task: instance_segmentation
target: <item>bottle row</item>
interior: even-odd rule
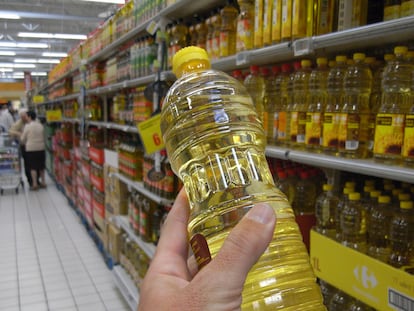
[[[352,59],[348,59],[346,55],[338,55],[333,61],[323,57],[318,57],[314,68],[310,59],[304,59],[299,62],[282,64],[271,69],[252,66],[246,77],[239,70],[233,71],[233,76],[244,84],[253,99],[257,111],[263,122],[269,144],[284,146],[352,158],[368,158],[373,157],[377,160],[388,163],[399,163],[403,161],[410,166],[414,160],[414,53],[403,46],[397,46],[394,54],[383,55],[385,60],[368,57],[363,53],[354,53]]]

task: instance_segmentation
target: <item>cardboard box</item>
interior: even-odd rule
[[[122,231],[113,224],[109,223],[108,224],[107,229],[108,243],[108,247],[107,249],[110,254],[115,262],[119,262],[120,256],[120,252],[122,245],[121,232]]]
[[[372,307],[380,311],[397,310],[412,310],[410,309],[404,309],[403,306],[414,306],[414,276],[400,269],[395,268],[387,264],[370,257],[353,249],[344,246],[331,239],[312,230],[311,233],[311,250],[310,257],[316,276]]]

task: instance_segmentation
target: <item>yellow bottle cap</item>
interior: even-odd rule
[[[337,55],[335,59],[337,63],[338,62],[343,62],[343,63],[347,62],[347,56],[343,55]]]
[[[372,65],[374,62],[375,64],[376,58],[374,57],[366,57],[364,61],[365,61],[366,64]]]
[[[372,191],[370,193],[370,197],[373,198],[378,198],[381,194],[381,192],[377,190]]]
[[[191,46],[180,49],[173,57],[173,72],[177,77],[179,74],[179,68],[184,64],[191,61],[199,61],[208,62],[209,66],[210,65],[210,61],[207,52],[203,49],[199,47],[194,46]]]
[[[312,66],[312,65],[311,61],[307,59],[303,59],[302,61],[301,59],[301,64],[302,68],[306,67],[307,68]]]
[[[408,48],[405,46],[396,46],[394,49],[394,54],[397,55],[404,55],[408,52]]]
[[[357,201],[360,200],[360,193],[356,192],[352,192],[354,193],[350,193],[349,196],[349,200],[353,201]]]
[[[317,66],[318,65],[327,65],[328,63],[328,61],[326,57],[320,57],[316,59]]]
[[[370,192],[376,189],[371,185],[365,185],[363,189],[364,192]]]
[[[355,60],[356,62],[356,60],[360,61],[365,59],[365,54],[363,53],[354,53],[353,56],[353,60]]]
[[[399,201],[409,201],[411,197],[410,194],[406,193],[401,193],[397,195],[399,196],[398,197]]]
[[[343,194],[349,195],[354,189],[348,188],[344,188],[343,190]]]
[[[349,181],[345,183],[345,188],[350,188],[354,189],[356,185],[355,182]]]
[[[413,202],[411,201],[404,201],[400,202],[400,208],[403,209],[412,209],[413,207]]]
[[[379,196],[378,199],[378,203],[390,203],[391,199],[389,196]]]
[[[333,185],[331,184],[324,184],[323,187],[323,191],[331,191],[333,189]]]
[[[388,54],[384,54],[384,60],[388,62],[389,61],[395,59],[395,55],[393,54],[386,53]]]

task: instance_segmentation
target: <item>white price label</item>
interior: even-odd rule
[[[313,45],[313,41],[311,37],[307,38],[299,39],[293,42],[293,48],[294,56],[299,56],[308,55],[312,53],[313,53],[314,49]]]
[[[250,61],[250,57],[251,53],[248,51],[244,51],[237,53],[236,58],[236,65],[239,66],[248,64]]]

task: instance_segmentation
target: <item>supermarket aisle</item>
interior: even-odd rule
[[[58,191],[53,183],[49,179],[48,188],[34,192],[24,191],[17,195],[10,191],[5,192],[0,198],[0,311],[54,311],[113,310],[119,311],[130,310],[116,288],[110,271],[104,262],[102,256],[82,225],[79,218],[69,205],[65,197]]]

